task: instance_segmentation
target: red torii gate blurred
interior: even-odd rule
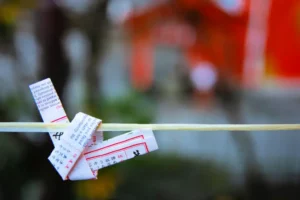
[[[219,68],[218,72],[229,70],[229,65],[231,70],[229,74],[234,76],[240,81],[242,73],[243,56],[248,14],[247,4],[245,4],[242,12],[236,16],[232,16],[223,11],[210,1],[200,0],[178,0],[174,1],[168,1],[148,9],[144,9],[143,12],[133,12],[124,24],[130,34],[132,47],[131,64],[131,79],[133,84],[136,88],[145,89],[151,86],[153,78],[153,48],[155,44],[160,43],[181,47],[187,59],[190,67],[196,66],[198,62],[205,61],[211,62]]]
[[[271,7],[270,14],[268,22],[268,36],[267,40],[265,58],[266,56],[266,70],[268,73],[268,75],[280,84],[286,87],[298,87],[300,75],[300,31],[300,1],[296,0],[282,1],[284,0],[273,0]]]
[[[153,78],[153,48],[155,44],[160,43],[178,46],[182,48],[189,63],[192,68],[202,61],[208,61],[214,64],[218,70],[218,76],[227,79],[235,80],[235,82],[243,85],[244,87],[261,85],[266,78],[272,78],[276,80],[284,80],[280,83],[289,83],[293,80],[298,80],[300,76],[300,68],[296,66],[299,64],[300,50],[299,28],[300,26],[300,3],[296,0],[268,0],[263,3],[259,0],[239,0],[244,3],[239,14],[231,14],[223,10],[215,4],[213,0],[175,0],[162,3],[139,12],[132,12],[125,22],[125,28],[129,31],[132,45],[131,68],[131,79],[133,84],[136,88],[145,89],[151,86]]]

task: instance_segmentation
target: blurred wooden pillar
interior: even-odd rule
[[[64,87],[68,79],[70,72],[70,68],[63,45],[63,38],[65,33],[67,29],[67,19],[63,12],[63,10],[56,4],[54,0],[42,0],[40,6],[38,9],[38,21],[37,28],[38,40],[40,44],[42,51],[41,62],[41,66],[39,76],[41,79],[49,77],[53,82],[56,88],[58,95],[63,98]]]
[[[58,94],[63,103],[64,101],[63,94],[70,72],[70,66],[65,53],[63,45],[63,38],[67,29],[68,21],[62,9],[56,4],[54,0],[44,0],[40,2],[37,12],[37,21],[36,28],[38,40],[42,50],[41,63],[38,79],[51,78]],[[74,199],[72,188],[74,184],[71,181],[63,182],[59,176],[48,161],[47,158],[54,147],[50,139],[41,146],[35,146],[29,150],[27,161],[30,169],[33,168],[36,174],[36,179],[42,181],[43,185],[43,189],[41,198],[42,200],[63,199]]]

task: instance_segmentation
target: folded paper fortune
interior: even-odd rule
[[[54,149],[48,158],[63,180],[83,180],[96,179],[98,170],[135,157],[141,155],[157,150],[158,146],[154,135],[151,129],[145,129],[135,130],[130,132],[105,141],[103,141],[103,134],[101,131],[97,131],[98,127],[101,126],[101,120],[80,112],[74,118],[65,131],[61,132],[49,132],[50,136],[55,147]],[[68,123],[69,121],[61,102],[50,79],[48,78],[29,86],[39,111],[44,122],[59,123]]]

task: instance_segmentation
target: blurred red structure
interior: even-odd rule
[[[272,78],[276,80],[285,80],[282,83],[297,79],[300,75],[300,70],[297,66],[300,52],[300,40],[298,36],[300,21],[300,3],[296,0],[285,1],[281,0],[268,0],[263,3],[259,0],[243,0],[237,1],[236,7],[230,10],[220,7],[220,1],[192,0],[177,0],[173,1],[167,1],[140,11],[132,11],[124,24],[130,35],[133,48],[131,63],[132,68],[131,75],[134,87],[146,89],[152,85],[153,77],[153,51],[156,44],[162,44],[181,48],[188,62],[190,69],[202,66],[198,63],[209,62],[214,66],[217,72],[218,79],[227,79],[233,81],[234,84],[246,87],[254,87],[261,86],[267,78]]]
[[[298,66],[300,63],[299,56],[300,58],[300,2],[297,0],[291,0],[287,1],[279,0],[273,0],[271,7],[270,14],[268,22],[268,32],[266,56],[267,62],[266,64],[267,70],[272,77],[279,79],[280,83],[285,85],[289,87],[292,86],[296,86],[293,81],[294,79],[298,82],[300,75],[300,69]]]
[[[139,12],[133,12],[125,23],[125,27],[128,29],[131,36],[133,49],[132,52],[132,81],[135,86],[147,85],[149,88],[153,79],[150,74],[153,68],[153,55],[151,52],[156,44],[171,45],[182,49],[187,59],[191,69],[195,67],[199,62],[208,61],[217,66],[219,72],[229,69],[233,71],[227,74],[233,74],[239,81],[241,78],[246,26],[248,11],[246,4],[242,12],[236,16],[232,16],[218,8],[213,2],[203,1],[196,1],[190,0],[188,1],[178,0],[176,1],[169,1]],[[141,51],[136,49],[137,44],[148,50],[141,55]]]

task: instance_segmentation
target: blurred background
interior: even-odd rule
[[[101,119],[106,123],[197,123],[201,124],[278,123],[299,123],[300,113],[300,4],[298,0],[80,0],[0,0],[0,122],[23,121],[42,122],[29,89],[29,84],[50,77],[71,120],[79,110]],[[300,134],[296,131],[260,132],[202,132],[176,131],[170,132],[154,131],[160,150],[99,171],[98,181],[63,182],[47,159],[53,147],[48,134],[28,133],[0,134],[0,199],[49,200],[69,199],[106,200],[148,199],[169,200],[195,199],[200,200],[235,200],[262,199],[282,200],[300,198]],[[105,133],[106,139],[122,133]]]

